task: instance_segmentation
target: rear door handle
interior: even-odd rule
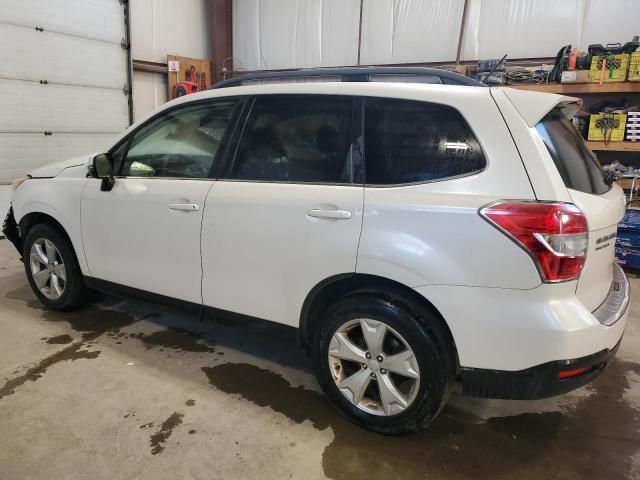
[[[342,220],[345,219],[350,219],[352,216],[351,212],[346,210],[328,210],[316,209],[312,209],[307,212],[308,216],[316,218],[322,218]]]
[[[172,203],[168,205],[171,210],[184,211],[195,211],[199,210],[200,206],[198,204],[192,203]]]

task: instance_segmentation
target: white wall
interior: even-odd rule
[[[132,59],[165,63],[168,54],[199,58],[209,58],[209,51],[205,5],[206,0],[130,0]],[[167,101],[167,81],[166,74],[160,74],[135,71],[133,80],[134,112],[136,120]]]
[[[462,60],[474,60],[500,57],[506,53],[510,58],[554,57],[562,45],[571,44],[585,50],[590,43],[626,42],[640,32],[640,0],[470,0]],[[233,0],[233,33],[234,67],[248,70],[353,65],[357,64],[358,27],[360,0]],[[361,64],[415,63],[424,62],[450,62],[455,60],[464,4],[464,0],[363,0]]]

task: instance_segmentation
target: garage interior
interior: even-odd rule
[[[584,103],[574,122],[606,171],[615,172],[627,199],[627,214],[617,233],[616,258],[628,274],[631,287],[630,315],[621,347],[603,374],[589,384],[567,394],[543,400],[490,400],[465,397],[455,390],[448,406],[425,432],[395,437],[376,434],[355,426],[330,407],[313,376],[311,361],[298,346],[297,330],[266,321],[235,321],[133,298],[99,294],[92,304],[70,313],[45,310],[29,287],[20,257],[6,238],[0,244],[0,479],[73,478],[155,478],[448,479],[487,478],[640,479],[640,245],[633,217],[640,185],[640,55],[638,44],[640,4],[633,0],[245,0],[91,0],[78,3],[67,0],[4,2],[0,12],[0,164],[0,208],[3,218],[10,206],[13,180],[38,167],[75,156],[103,152],[121,132],[173,98],[197,92],[239,75],[324,67],[383,66],[444,68],[493,85],[579,97]],[[603,129],[593,126],[602,119],[615,123]],[[610,63],[594,60],[598,53]]]

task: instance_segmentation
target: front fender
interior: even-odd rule
[[[16,223],[20,226],[29,214],[44,214],[54,219],[65,231],[70,240],[82,272],[85,276],[90,274],[84,253],[82,241],[81,228],[80,206],[81,194],[87,179],[83,178],[58,178],[51,179],[30,179],[22,183],[14,193],[12,199],[12,207]],[[21,232],[21,236],[23,239],[25,232]]]

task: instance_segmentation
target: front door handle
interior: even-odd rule
[[[198,204],[192,203],[172,203],[168,205],[171,210],[184,211],[198,211],[200,207]]]
[[[339,220],[350,219],[352,216],[351,212],[346,210],[328,210],[316,209],[312,209],[307,212],[308,216],[316,218],[321,218],[334,219]]]

